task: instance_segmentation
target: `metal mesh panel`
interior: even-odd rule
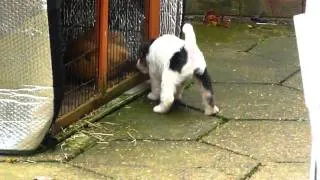
[[[161,20],[160,29],[160,34],[175,34],[176,36],[180,36],[182,19],[183,11],[183,0],[161,0],[160,3],[161,7],[161,11],[160,22]]]
[[[25,151],[37,148],[48,129],[51,123],[53,112],[53,90],[51,58],[47,12],[46,7],[46,1],[42,0],[8,0],[0,2],[0,73],[0,151],[10,150]]]
[[[108,87],[111,87],[131,75],[133,70],[135,70],[135,63],[134,63],[137,58],[138,49],[145,36],[145,32],[144,28],[145,23],[144,8],[144,0],[109,0],[109,23],[108,27],[109,29],[108,52],[107,73]]]
[[[65,53],[64,60],[66,72],[66,82],[64,99],[61,108],[60,114],[64,114],[73,110],[80,105],[84,103],[96,93],[96,80],[98,72],[97,70],[98,64],[98,42],[96,36],[96,30],[95,26],[96,18],[96,0],[89,1],[87,0],[66,0],[62,2],[61,13],[61,32],[64,39]]]
[[[77,107],[85,102],[97,92],[96,83],[98,72],[98,54],[97,30],[95,25],[96,21],[96,1],[78,0],[64,0],[62,7],[62,12],[61,16],[62,26],[62,33],[65,40],[65,49],[66,49],[64,62],[65,62],[67,82],[65,95],[60,114],[64,114],[73,110]],[[107,87],[110,88],[128,78],[136,71],[135,64],[137,57],[138,49],[145,38],[145,0],[109,0],[108,30],[107,69]],[[161,0],[161,33],[174,33],[179,36],[182,14],[182,0],[166,1]]]

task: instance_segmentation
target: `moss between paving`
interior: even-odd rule
[[[73,180],[80,180],[78,179],[93,180],[108,179],[108,177],[84,170],[85,169],[76,168],[66,164],[54,163],[14,163],[16,164],[8,163],[0,163],[0,177],[4,178],[8,180],[24,180],[28,179],[30,180],[34,179],[41,180],[41,177],[48,180],[52,179],[53,180],[66,180],[64,179]]]
[[[43,152],[37,152],[33,154],[29,155],[22,156],[2,155],[0,157],[0,162],[64,162],[78,155],[84,151],[85,149],[89,148],[95,144],[96,143],[96,139],[92,137],[86,135],[82,133],[77,133],[72,136],[56,146],[54,149],[47,150]]]
[[[263,161],[282,162],[308,162],[310,151],[310,141],[311,143],[310,135],[309,122],[285,121],[230,121],[214,131],[210,133],[207,137],[203,138],[203,141],[244,154],[248,155]]]
[[[250,179],[255,180],[268,179],[273,180],[271,179],[284,180],[308,180],[309,168],[308,170],[309,164],[301,163],[269,163],[266,165],[260,166],[258,170]]]
[[[71,125],[64,131],[58,134],[57,138],[60,142],[61,141],[69,137],[73,134],[81,130],[84,127],[89,125],[87,124],[93,123],[104,117],[109,114],[110,114],[123,106],[128,103],[132,101],[143,94],[144,93],[149,89],[149,84],[145,82],[140,84],[129,90],[123,93],[123,94],[107,103],[88,115],[84,118]]]
[[[230,48],[234,50],[244,50],[249,47],[253,44],[258,42],[260,37],[252,33],[248,33],[250,32],[250,30],[246,24],[235,24],[230,27],[232,28],[227,28],[211,26],[207,26],[202,24],[194,24],[194,28],[196,33],[197,38],[197,42],[199,46],[203,51],[207,52],[207,50],[214,49],[212,50],[219,49]]]
[[[251,171],[258,163],[250,158],[232,153],[209,145],[202,144],[197,142],[167,141],[137,141],[136,143],[123,141],[115,141],[107,145],[102,144],[98,145],[75,158],[75,159],[70,162],[81,167],[87,167],[94,171],[119,178],[156,177],[163,179],[170,177],[179,177],[178,179],[199,174],[205,175],[211,173],[211,176],[223,177],[221,179],[231,176],[239,178],[243,177]]]
[[[280,120],[287,119],[291,120],[308,119],[306,110],[303,99],[303,93],[301,92],[284,87],[279,86],[254,84],[214,84],[216,101],[221,110],[220,115],[230,119],[276,119]],[[185,91],[182,100],[187,104],[194,107],[203,109],[199,91],[195,85]]]

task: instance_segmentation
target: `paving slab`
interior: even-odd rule
[[[309,123],[305,121],[301,122],[293,121],[229,121],[229,122],[218,128],[207,136],[203,138],[203,141],[244,154],[251,156],[262,161],[283,162],[308,162],[309,158],[311,141],[310,136],[310,130]]]
[[[272,37],[274,38],[279,37],[288,37],[295,38],[295,29],[293,25],[285,21],[281,23],[281,21],[282,20],[278,19],[279,24],[276,25],[272,24],[263,24],[259,25],[254,23],[250,23],[251,27],[249,33],[252,35],[259,36],[262,41],[263,41]],[[274,21],[277,22],[277,21],[278,20]]]
[[[210,26],[205,25],[197,23],[193,23],[197,38],[197,42],[200,48],[205,52],[208,50],[213,50],[217,52],[222,51],[227,48],[231,51],[245,51],[251,49],[253,45],[271,37],[290,37],[294,36],[294,29],[292,26],[282,25],[275,26],[265,25],[255,25],[251,23],[241,23],[233,22],[229,28]]]
[[[301,92],[284,87],[272,85],[248,84],[214,84],[215,95],[217,104],[221,110],[219,114],[220,115],[230,119],[276,119],[281,120],[285,119],[287,120],[308,119],[307,112],[303,98],[303,93]],[[182,97],[183,102],[188,105],[196,108],[203,109],[201,97],[196,85],[193,86],[185,90]]]
[[[104,173],[109,174],[116,179],[148,179],[165,180],[184,179],[186,180],[203,179],[227,180],[236,179],[235,176],[227,175],[212,168],[180,168],[160,169],[145,167],[141,167],[119,166],[105,166],[106,170],[103,171]]]
[[[250,179],[255,180],[263,180],[261,179],[268,180],[275,180],[273,179],[282,180],[308,180],[309,172],[309,163],[270,163],[266,165],[264,165],[259,167],[258,170]]]
[[[301,73],[299,70],[299,72],[295,74],[283,83],[283,85],[288,87],[292,87],[294,88],[302,91],[303,90],[303,86],[302,81]]]
[[[235,154],[225,150],[220,149],[216,147],[192,141],[187,142],[179,141],[137,141],[136,143],[123,141],[113,141],[108,145],[100,144],[90,149],[71,161],[72,164],[82,167],[87,167],[96,172],[118,178],[135,178],[139,177],[148,178],[157,177],[157,179],[165,179],[169,177],[179,177],[176,179],[182,179],[182,177],[198,176],[199,177],[208,175],[220,177],[220,179],[226,179],[230,176],[236,178],[245,177],[252,169],[258,165],[258,162],[248,157]]]
[[[296,38],[294,37],[270,37],[261,43],[256,47],[250,51],[250,53],[258,55],[272,59],[278,61],[283,61],[288,63],[288,65],[295,65],[298,69],[299,65],[299,59],[297,45]]]
[[[251,33],[249,28],[247,24],[241,24],[235,23],[229,28],[218,27],[212,26],[208,26],[201,24],[194,24],[194,28],[197,38],[197,42],[201,50],[204,52],[205,56],[214,53],[212,52],[226,51],[224,50],[235,51],[244,51],[248,49],[258,42],[261,38],[260,34]]]
[[[289,76],[299,68],[295,63],[289,62],[282,59],[271,59],[271,58],[243,52],[238,52],[227,50],[223,51],[220,51],[213,53],[208,52],[210,51],[205,52],[208,71],[211,76],[213,82],[234,82],[267,83],[278,83]]]
[[[212,76],[212,80],[222,82],[253,82],[278,83],[289,76],[299,68],[299,62],[295,37],[291,35],[294,32],[290,26],[250,26],[254,28],[248,28],[248,24],[239,24],[235,23],[229,28],[225,28],[195,24],[195,29],[197,36],[197,41],[200,48],[203,52],[207,62],[209,71]]]
[[[125,106],[121,109],[110,115],[105,117],[98,122],[92,125],[92,127],[86,130],[88,135],[93,134],[98,135],[107,134],[104,139],[107,141],[118,139],[157,139],[161,140],[165,139],[174,140],[189,140],[196,139],[200,136],[206,133],[215,127],[222,121],[217,118],[205,116],[203,113],[184,107],[175,105],[168,114],[158,114],[151,111],[156,104],[156,102],[149,100],[145,97],[143,97]]]
[[[66,180],[64,179],[73,180],[77,180],[81,179],[92,180],[108,179],[108,177],[91,172],[81,168],[76,168],[66,164],[58,163],[0,163],[0,177],[10,180],[24,180],[28,179],[33,180],[31,179],[40,180]]]

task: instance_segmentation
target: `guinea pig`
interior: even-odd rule
[[[95,28],[93,31],[86,33],[83,37],[76,40],[71,43],[67,48],[65,59],[66,59],[65,63],[69,73],[74,77],[82,81],[87,81],[96,77],[98,72],[98,54],[97,41],[95,41]],[[128,49],[126,47],[125,38],[121,32],[109,32],[107,50],[107,73],[108,79],[117,75],[116,71],[119,71],[117,67],[124,63],[128,59],[129,55]]]

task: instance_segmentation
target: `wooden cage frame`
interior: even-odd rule
[[[97,26],[98,26],[96,34],[97,36],[99,50],[98,57],[98,77],[96,82],[99,92],[95,96],[91,98],[87,101],[79,106],[74,110],[63,115],[56,120],[55,128],[61,128],[66,127],[71,124],[82,118],[87,114],[91,112],[104,104],[109,101],[118,96],[122,93],[136,85],[146,80],[147,78],[141,74],[136,74],[132,77],[125,80],[110,89],[107,89],[106,81],[107,77],[107,62],[108,28],[109,0],[97,0]],[[145,39],[151,39],[159,36],[160,32],[160,0],[144,0],[145,6]]]

